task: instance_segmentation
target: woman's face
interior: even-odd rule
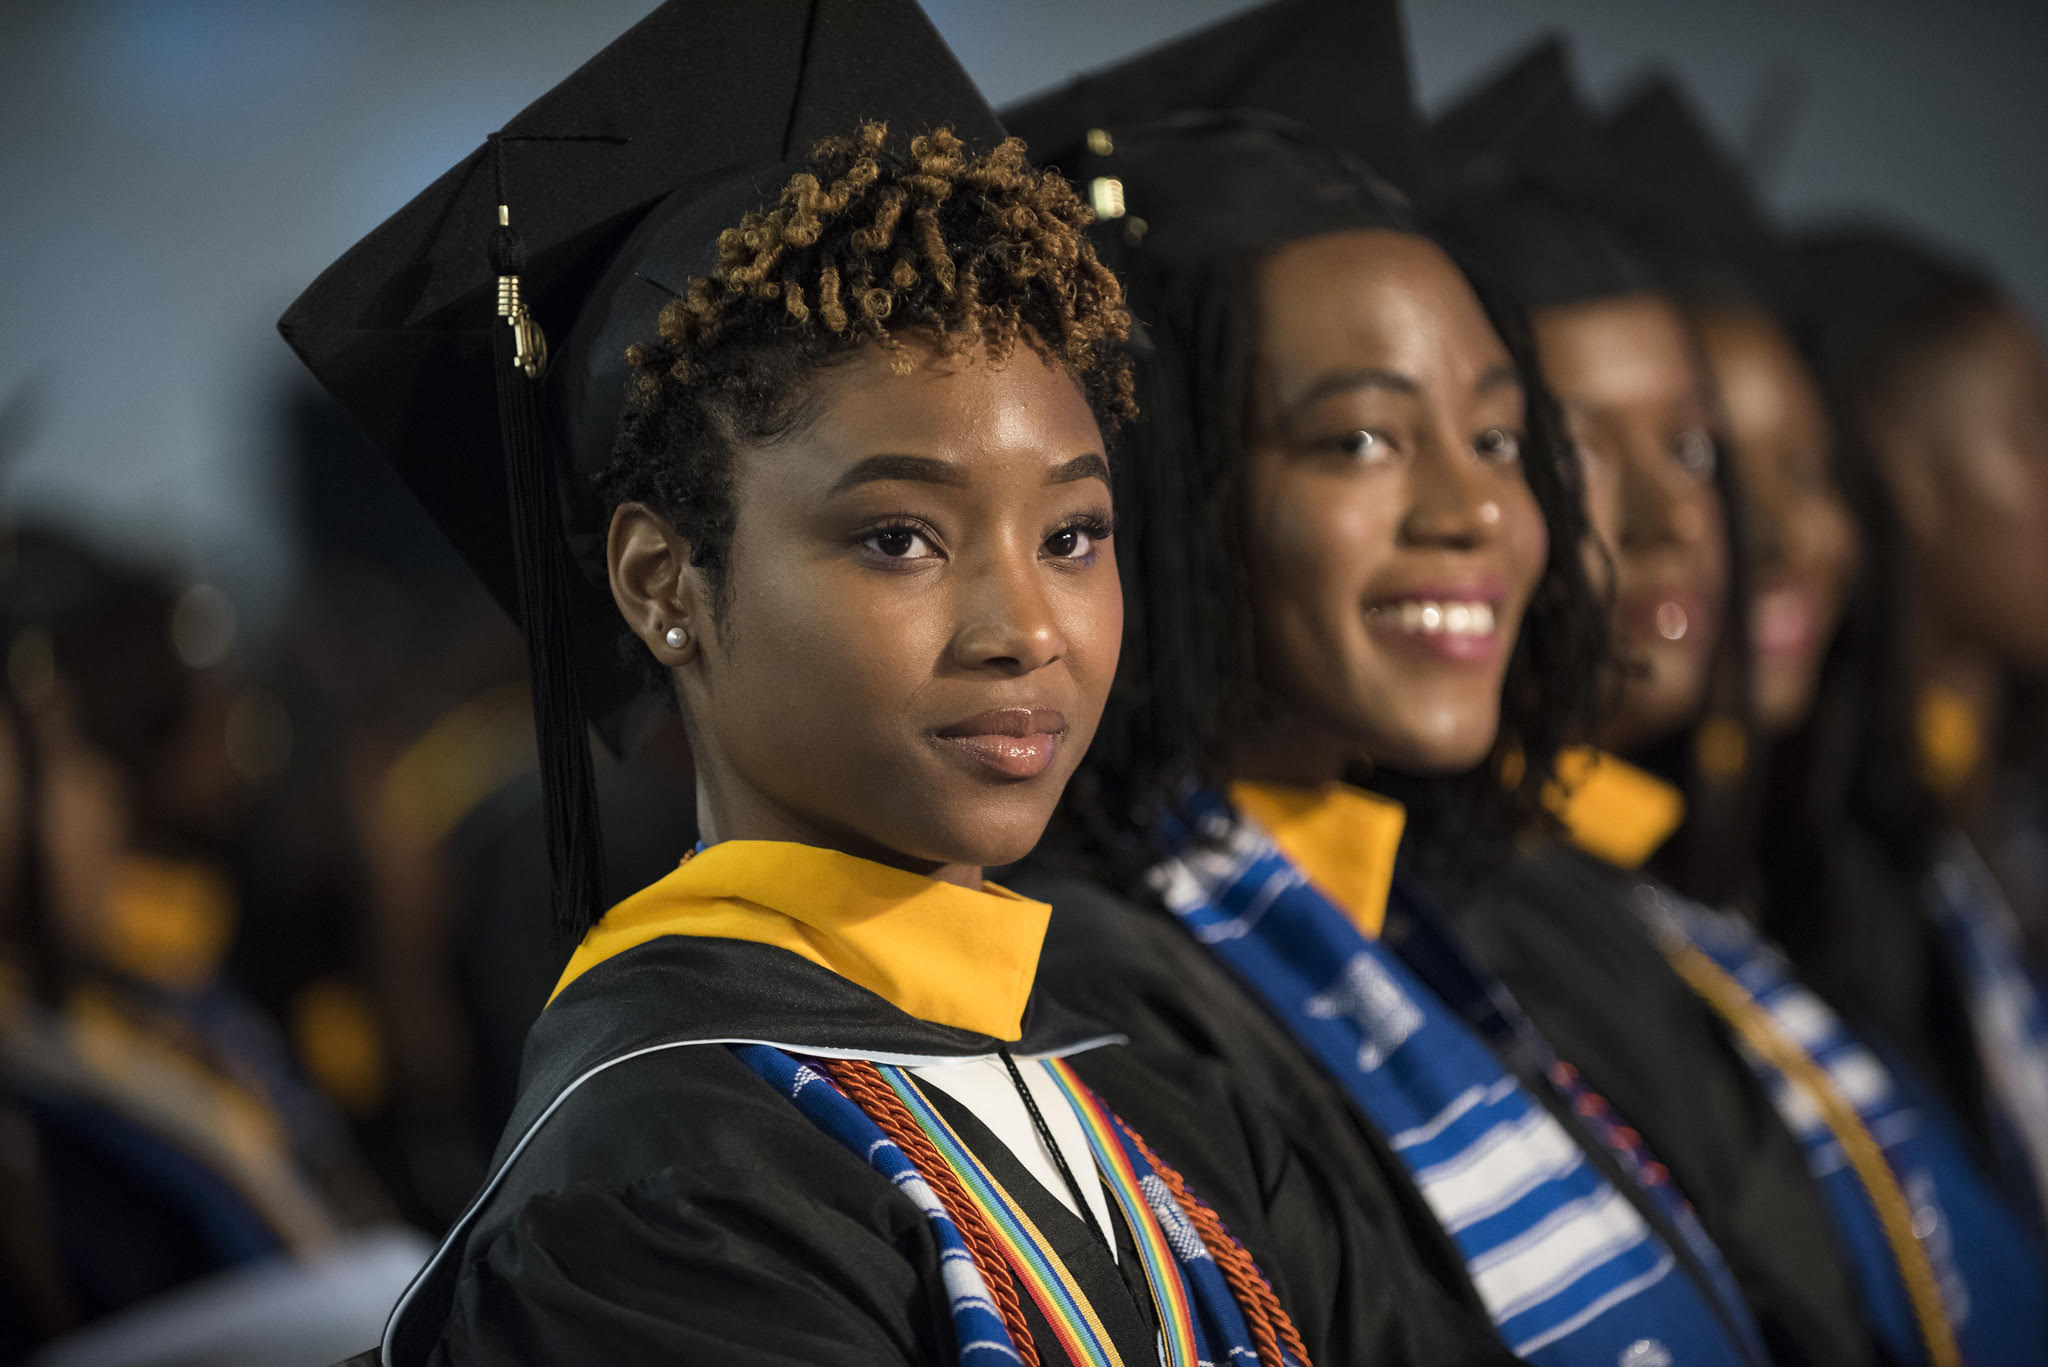
[[[1588,520],[1613,559],[1615,653],[1631,666],[1601,743],[1623,753],[1668,736],[1695,717],[1706,693],[1725,598],[1728,567],[1722,508],[1712,480],[1715,452],[1708,404],[1687,323],[1666,297],[1638,294],[1540,310],[1533,318],[1543,372],[1559,400],[1585,467]]]
[[[1750,606],[1753,701],[1761,724],[1779,735],[1798,725],[1810,710],[1825,653],[1841,620],[1860,553],[1855,523],[1833,474],[1833,434],[1817,382],[1780,327],[1761,311],[1717,311],[1697,320],[1703,350],[1721,405],[1751,533],[1755,570]]]
[[[1032,849],[1093,733],[1117,666],[1123,607],[1110,534],[1111,502],[1103,439],[1076,382],[1025,345],[998,367],[979,354],[946,360],[922,345],[907,344],[913,367],[899,375],[882,348],[867,349],[817,379],[807,420],[779,440],[737,452],[727,595],[714,620],[709,593],[668,524],[632,504],[615,515],[610,546],[615,597],[638,634],[675,672],[696,752],[705,837],[798,840],[965,882]],[[673,625],[690,635],[681,649],[666,644]]]
[[[2011,307],[2000,307],[1928,356],[1872,415],[1871,443],[1881,458],[1939,637],[1985,651],[2004,668],[2039,677],[2048,667],[2048,473],[2048,355],[2038,334]]]
[[[1277,250],[1258,275],[1259,330],[1247,520],[1257,629],[1265,678],[1295,724],[1321,737],[1336,753],[1423,774],[1467,770],[1488,755],[1498,730],[1502,683],[1522,616],[1546,563],[1547,530],[1519,463],[1526,404],[1512,361],[1463,275],[1440,249],[1418,235],[1362,230],[1316,237]]]

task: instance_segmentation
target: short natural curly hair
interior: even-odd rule
[[[1125,344],[1130,327],[1120,284],[1097,258],[1085,231],[1093,217],[1063,177],[1031,166],[1017,138],[977,155],[945,128],[892,147],[884,124],[868,122],[853,136],[821,140],[772,206],[750,213],[718,239],[718,264],[661,311],[658,340],[630,350],[629,401],[612,461],[596,482],[607,503],[643,502],[670,520],[722,598],[733,526],[732,455],[739,445],[773,439],[800,419],[806,380],[865,346],[895,348],[901,370],[913,364],[900,339],[909,334],[948,355],[975,348],[998,364],[1022,341],[1075,378],[1107,434],[1136,414]]]

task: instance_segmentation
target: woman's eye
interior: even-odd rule
[[[884,558],[903,560],[928,558],[936,553],[924,534],[915,528],[906,526],[883,528],[868,534],[861,543]]]
[[[1326,444],[1330,449],[1361,463],[1373,463],[1385,458],[1391,453],[1392,443],[1380,433],[1366,430],[1355,430],[1329,440]]]
[[[1480,434],[1473,447],[1483,460],[1498,464],[1511,464],[1520,458],[1523,438],[1520,433],[1500,428],[1492,428]]]
[[[1673,455],[1682,470],[1703,482],[1711,478],[1715,471],[1717,460],[1717,445],[1712,435],[1704,430],[1690,430],[1679,435],[1673,444]]]
[[[1099,540],[1107,534],[1105,530],[1087,525],[1073,525],[1054,533],[1044,543],[1046,551],[1054,558],[1076,560],[1089,558],[1097,552]]]

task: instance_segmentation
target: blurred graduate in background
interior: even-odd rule
[[[1612,571],[1617,703],[1597,734],[1605,747],[1560,767],[1557,807],[1570,841],[1522,860],[1499,897],[1483,899],[1482,949],[1580,1066],[1657,1145],[1718,1172],[1718,1183],[1693,1182],[1706,1222],[1770,1273],[1758,1296],[1796,1311],[1808,1330],[1841,1334],[1845,1308],[1858,1315],[1871,1352],[1904,1361],[2028,1361],[2048,1333],[2037,1307],[2043,1267],[2029,1207],[2002,1198],[1986,1155],[1922,1074],[1883,1053],[1884,1035],[1856,1034],[1755,929],[1767,902],[1773,926],[1823,914],[1812,870],[1842,829],[1817,834],[1810,815],[1836,778],[1810,758],[1814,729],[1856,723],[1821,687],[1822,662],[1838,632],[1868,633],[1871,611],[1850,612],[1859,548],[1847,501],[1868,494],[1839,456],[1835,419],[1795,341],[1803,335],[1784,251],[1732,167],[1669,85],[1654,85],[1626,101],[1603,132],[1578,102],[1561,48],[1543,47],[1443,121],[1440,138],[1471,143],[1468,197],[1450,215],[1478,258],[1532,304],[1544,370],[1558,390],[1587,471],[1587,505]],[[1690,992],[1711,1027],[1676,1054],[1669,1034],[1637,1030],[1646,1000]],[[1742,1105],[1741,1071],[1753,1070],[1777,1114]],[[1758,830],[1767,763],[1775,767],[1767,838]],[[1810,1181],[1798,1184],[1788,1141],[1797,1141]]]
[[[2048,515],[2048,348],[2011,299],[1980,269],[1892,229],[1846,226],[1801,237],[1794,260],[1814,330],[1818,366],[1837,396],[1858,476],[1877,492],[1857,510],[1878,556],[1883,598],[1869,642],[1841,659],[1834,724],[1865,723],[1854,749],[1835,755],[1836,802],[1822,809],[1826,858],[1854,862],[1812,917],[1789,916],[1785,940],[1798,960],[1938,1084],[1972,1122],[2012,1193],[2041,1219],[2048,1187],[2048,999],[2044,992],[2041,770],[2028,706],[2048,672]]]
[[[392,1211],[331,1106],[299,1078],[275,1026],[222,977],[239,910],[230,846],[247,792],[230,751],[229,692],[221,674],[185,663],[206,623],[166,576],[91,548],[73,533],[35,524],[7,527],[0,593],[8,666],[0,772],[6,864],[0,1022],[10,1199],[0,1328],[11,1356],[118,1311],[165,1305],[159,1298],[236,1269],[268,1269],[281,1258],[328,1269],[361,1233],[393,1224]],[[416,1248],[405,1237],[370,1250],[366,1269],[384,1295]],[[318,1339],[319,1315],[291,1330]]]
[[[571,953],[552,928],[544,817],[521,644],[506,615],[338,404],[301,384],[292,391],[280,424],[290,469],[302,569],[276,639],[252,667],[291,720],[286,771],[269,776],[237,848],[251,906],[229,968],[284,1025],[312,1077],[348,1113],[372,1161],[411,1222],[438,1232],[459,1213],[482,1174],[514,1099],[523,1040]],[[600,754],[595,775],[608,836],[610,890],[620,898],[666,871],[696,839],[688,753],[672,709],[652,706],[627,719],[621,755]]]

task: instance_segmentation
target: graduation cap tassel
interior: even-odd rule
[[[503,202],[490,244],[491,265],[498,277],[498,316],[492,332],[496,385],[520,609],[530,671],[557,934],[578,940],[602,913],[603,849],[580,676],[576,664],[568,551],[549,450],[541,435],[537,388],[547,360],[545,338],[519,295],[526,251]]]

